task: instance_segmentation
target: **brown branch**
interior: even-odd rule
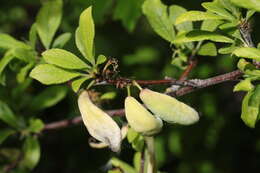
[[[174,96],[180,96],[185,95],[194,91],[198,89],[204,88],[210,86],[225,82],[235,80],[239,78],[240,77],[242,77],[243,73],[239,70],[235,70],[235,71],[220,75],[210,78],[202,80],[198,79],[190,80],[193,82],[198,85],[196,86],[198,87],[193,87],[189,86],[181,88],[178,90],[177,91],[168,93],[169,95]]]
[[[189,65],[187,67],[181,75],[179,79],[181,81],[183,81],[187,79],[188,77],[188,76],[192,70],[197,64],[197,59],[193,60],[191,60],[189,61]]]
[[[190,80],[191,83],[193,83],[195,87],[188,86],[181,88],[175,92],[168,93],[169,95],[174,96],[182,96],[197,90],[203,88],[221,83],[235,80],[242,76],[244,74],[239,70],[235,70],[235,71],[220,75],[210,78],[202,80],[203,79],[198,79]],[[83,121],[82,120],[80,116],[67,120],[63,120],[47,124],[45,126],[44,130],[48,130],[59,129],[67,127],[73,125],[79,124]],[[150,80],[146,81],[140,80],[135,80],[140,84],[144,85],[157,84],[172,84],[172,81],[178,81],[176,80],[170,80],[166,79],[168,80]],[[113,110],[105,111],[111,116],[120,116],[124,115],[124,109],[118,109],[117,110]],[[187,83],[187,81],[182,81],[182,84]]]

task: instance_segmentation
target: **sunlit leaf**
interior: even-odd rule
[[[50,45],[57,30],[60,24],[62,16],[62,0],[48,0],[43,2],[43,5],[38,14],[36,20],[36,25],[38,34],[45,48],[48,49],[50,48]]]
[[[221,7],[221,4],[216,1],[212,2],[208,2],[202,3],[202,6],[206,9],[213,13],[215,13],[220,16],[221,16],[226,19],[232,21],[236,19],[233,15],[228,12],[225,8],[224,9],[222,5]]]
[[[241,81],[237,84],[235,86],[233,90],[234,92],[239,91],[249,91],[253,89],[254,87],[254,85],[252,84],[250,79],[248,78],[245,79]]]
[[[233,50],[233,54],[234,54],[239,57],[254,59],[258,61],[260,61],[260,50],[256,48],[246,47],[242,47],[240,48],[239,48],[234,51]]]
[[[97,59],[96,65],[97,63],[97,65],[102,64],[107,60],[106,56],[102,55],[99,55]]]
[[[176,5],[171,5],[169,9],[170,18],[172,22],[172,23],[176,23],[176,19],[181,15],[184,13],[188,12],[187,11],[186,9],[180,6]],[[185,22],[174,26],[178,29],[176,30],[183,31],[189,31],[193,29],[193,25],[191,21],[187,21],[189,22]]]
[[[217,49],[214,43],[205,43],[207,44],[203,44],[200,49],[199,48],[198,54],[204,56],[216,56],[217,54]]]
[[[60,35],[54,40],[53,45],[52,47],[55,48],[63,48],[65,44],[69,41],[71,37],[71,33],[64,33]]]
[[[81,13],[79,21],[79,27],[77,31],[76,32],[76,40],[77,46],[78,48],[88,61],[92,63],[93,64],[95,64],[94,53],[94,41],[95,29],[94,22],[92,16],[92,7],[89,7]]]
[[[46,51],[42,53],[42,55],[44,59],[47,63],[55,65],[63,68],[70,69],[79,69],[90,68],[88,65],[75,55],[68,51],[61,49],[56,48],[54,49],[46,50]]]
[[[231,2],[240,7],[251,9],[253,9],[257,11],[260,11],[260,1],[256,0],[231,0]]]
[[[180,43],[190,42],[197,41],[210,40],[216,42],[231,43],[235,42],[230,38],[215,32],[206,31],[198,30],[193,30],[193,31],[181,33],[182,34],[178,35],[174,41],[174,42],[179,44]]]
[[[77,77],[81,75],[80,73],[76,72],[68,71],[57,67],[49,64],[43,64],[36,66],[30,73],[30,77],[31,77],[46,85],[63,83],[67,81]]]
[[[11,36],[7,34],[1,33],[0,34],[0,48],[6,49],[19,48],[29,48],[29,46],[22,42],[15,39]]]
[[[194,21],[211,20],[219,20],[224,19],[224,18],[215,14],[207,12],[197,11],[189,11],[185,13],[184,13],[177,18],[175,24],[180,24],[184,22],[190,21]]]
[[[37,28],[35,23],[33,24],[32,25],[29,32],[29,42],[32,48],[34,49],[36,45],[37,37]]]
[[[87,80],[91,78],[91,76],[86,76],[78,79],[74,79],[76,80],[72,81],[71,86],[74,92],[77,92],[80,88],[83,83]]]
[[[143,4],[142,8],[143,12],[147,18],[150,24],[156,33],[166,40],[172,43],[175,37],[175,32],[173,28],[173,23],[172,23],[170,18],[168,15],[167,10],[167,6],[163,4],[160,0],[146,0]]]

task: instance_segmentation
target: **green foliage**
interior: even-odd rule
[[[242,110],[241,117],[243,121],[244,121],[246,125],[252,128],[254,128],[256,123],[259,118],[260,114],[259,115],[260,99],[260,85],[257,85],[255,89],[250,90],[244,98],[242,104]]]
[[[27,136],[25,140],[23,146],[24,157],[20,164],[21,167],[25,169],[30,170],[34,168],[37,164],[40,158],[40,146],[37,138],[32,136]]]
[[[214,32],[199,30],[195,30],[188,32],[184,32],[177,36],[174,42],[178,44],[189,42],[197,41],[210,40],[215,42],[232,43],[233,43],[233,40],[229,38],[218,33]]]
[[[49,85],[50,84],[57,84],[66,82],[81,75],[80,73],[71,71],[65,70],[49,64],[42,64],[37,66],[31,71],[30,76],[31,77],[41,82],[41,83]]]
[[[148,18],[149,22],[156,33],[166,40],[172,43],[175,37],[175,32],[172,26],[172,24],[173,24],[171,19],[167,12],[167,6],[163,4],[160,0],[146,0],[143,4],[143,12],[146,16]]]
[[[216,56],[217,54],[217,49],[214,43],[205,43],[207,44],[203,44],[200,48],[198,52],[199,55],[208,56]]]
[[[232,3],[236,4],[236,5],[244,8],[253,9],[257,11],[260,11],[260,3],[259,1],[251,0],[231,0]]]
[[[49,49],[54,36],[61,22],[62,14],[62,4],[63,4],[62,0],[49,0],[43,2],[43,5],[38,14],[36,20],[36,25],[37,31],[41,40],[43,44],[46,49]]]
[[[138,20],[140,17],[142,13],[141,12],[141,6],[143,2],[143,0],[118,0],[114,13],[114,19],[119,20],[121,20],[123,25],[128,31],[132,32],[134,29]]]
[[[76,41],[78,49],[80,50],[82,54],[87,60],[93,64],[95,64],[94,53],[94,45],[93,47],[94,41],[94,37],[95,33],[94,24],[92,17],[92,8],[90,7],[85,10],[85,11],[81,13],[79,21],[79,27],[77,31],[76,32]]]
[[[42,53],[42,55],[44,59],[47,63],[51,64],[67,69],[79,69],[90,68],[90,67],[76,56],[73,54],[67,51],[60,49],[51,49]]]
[[[225,19],[221,16],[219,16],[208,12],[194,11],[189,11],[179,16],[176,20],[175,24],[180,24],[184,22],[193,21],[211,20],[218,20]]]
[[[239,57],[254,59],[260,61],[260,50],[255,48],[243,47],[241,48],[239,48],[233,51],[233,55],[234,54]]]
[[[53,48],[63,48],[68,41],[69,41],[71,37],[71,33],[64,33],[60,35],[54,40],[53,44]]]
[[[79,0],[71,2],[59,0],[44,0],[36,18],[25,9],[29,7],[35,9],[39,7],[39,2],[20,0],[18,6],[4,12],[5,8],[11,6],[11,3],[3,3],[0,12],[1,31],[0,36],[0,105],[0,169],[4,170],[10,165],[16,164],[11,172],[15,173],[35,171],[52,172],[48,162],[56,162],[49,157],[49,147],[55,146],[54,150],[59,144],[59,156],[64,168],[60,171],[97,172],[97,167],[102,167],[107,160],[107,153],[92,154],[86,146],[86,139],[82,141],[74,130],[64,131],[65,135],[61,136],[57,130],[58,136],[47,138],[45,134],[46,128],[45,123],[73,117],[78,114],[75,102],[75,94],[81,89],[92,88],[91,97],[100,106],[109,109],[122,108],[122,99],[126,96],[119,90],[111,90],[107,83],[118,79],[123,80],[115,84],[120,88],[122,84],[130,85],[129,81],[123,77],[135,79],[146,78],[151,80],[164,78],[165,71],[171,77],[178,79],[185,69],[190,66],[190,62],[198,57],[199,63],[190,74],[190,78],[208,78],[215,74],[233,69],[237,62],[237,68],[242,71],[243,75],[233,89],[234,92],[246,92],[241,108],[241,118],[247,127],[258,129],[257,123],[260,115],[260,70],[256,65],[260,60],[260,51],[251,44],[249,21],[257,21],[257,14],[260,10],[260,5],[258,1],[248,0],[216,0],[200,4],[205,9],[201,11],[189,10],[185,8],[199,9],[196,1],[179,2],[182,6],[167,1],[167,5],[162,0],[108,0],[104,1]],[[256,145],[257,134],[251,135],[246,128],[241,128],[237,116],[238,108],[237,101],[231,101],[234,97],[228,87],[221,87],[205,92],[182,98],[195,105],[202,118],[198,124],[188,127],[180,127],[175,124],[170,127],[166,125],[163,130],[155,139],[155,146],[151,146],[145,137],[130,128],[127,133],[127,140],[122,143],[122,154],[109,160],[114,169],[104,171],[115,173],[135,173],[140,172],[143,165],[145,173],[153,166],[153,156],[157,161],[157,167],[170,172],[232,172],[233,164],[238,163],[239,157],[232,164],[229,157],[223,147],[229,149],[231,154],[239,154],[238,150],[244,147],[238,140],[245,140],[250,147],[251,154],[257,154]],[[117,116],[116,120],[120,125],[124,123],[126,119]],[[67,150],[72,145],[74,141],[82,146]],[[120,20],[123,27],[132,34],[123,33],[120,23],[115,20]],[[41,154],[39,136],[46,153]],[[224,104],[219,95],[230,98]],[[252,32],[253,41],[257,41],[257,32]],[[34,169],[38,164],[41,155],[44,156],[38,168]],[[248,167],[256,161],[248,159]],[[158,86],[159,90],[163,92],[166,86]],[[215,154],[214,158],[208,157],[206,153]],[[230,139],[230,134],[241,134]],[[194,150],[194,146],[200,146],[200,150]],[[113,61],[110,57],[115,57],[119,62]],[[74,24],[79,17],[78,27]],[[154,32],[162,38],[154,37]],[[162,104],[160,100],[156,100],[156,104]],[[101,161],[92,165],[95,160]],[[75,37],[75,43],[70,39]],[[73,118],[72,124],[77,123]],[[69,87],[75,92],[73,95]],[[26,4],[25,8],[19,5]],[[150,26],[146,25],[146,19]],[[134,89],[132,95],[136,94]],[[125,153],[130,154],[125,157]]]

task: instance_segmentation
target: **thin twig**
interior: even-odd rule
[[[183,81],[187,79],[188,77],[188,76],[192,70],[197,64],[197,59],[193,60],[191,60],[189,61],[189,65],[187,67],[181,75],[179,79],[181,81]]]
[[[241,78],[243,74],[240,70],[236,70],[222,75],[220,75],[210,78],[202,80],[199,79],[191,80],[193,83],[197,84],[197,87],[191,87],[189,86],[181,88],[178,90],[174,92],[167,93],[168,95],[175,96],[182,96],[192,92],[198,89],[204,88],[210,86],[225,82],[230,81],[232,81],[238,79],[240,76]]]

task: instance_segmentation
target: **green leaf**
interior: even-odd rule
[[[81,13],[79,23],[79,28],[77,32],[76,30],[76,43],[78,48],[87,60],[93,64],[93,65],[95,64],[94,51],[94,37],[95,33],[94,22],[92,16],[92,7],[89,7]]]
[[[30,103],[29,108],[35,111],[37,111],[42,110],[46,108],[51,107],[55,105],[63,99],[64,99],[68,91],[68,88],[65,86],[51,86],[45,89],[39,94],[35,96],[34,97]]]
[[[42,55],[44,59],[47,63],[55,65],[63,68],[70,69],[83,69],[90,68],[88,65],[75,55],[65,50],[61,49],[59,49],[55,48],[55,49],[46,50],[46,51],[42,53]]]
[[[241,58],[237,64],[237,67],[247,75],[250,76],[251,79],[255,79],[255,77],[260,78],[260,70],[258,69],[252,64],[244,59]]]
[[[178,35],[174,41],[176,43],[181,43],[197,41],[210,40],[216,42],[231,43],[235,42],[233,40],[228,37],[227,37],[215,32],[206,31],[198,30],[193,30],[193,31],[181,33],[182,34]]]
[[[69,41],[71,37],[71,33],[64,33],[60,35],[54,40],[53,45],[52,47],[55,48],[63,48],[68,41]]]
[[[0,33],[0,48],[6,49],[19,48],[17,47],[24,48],[29,48],[29,46],[22,42],[15,39],[9,35],[8,34]]]
[[[241,91],[249,91],[253,89],[254,87],[254,85],[252,85],[251,80],[248,78],[245,79],[241,81],[237,84],[235,86],[233,90],[234,92]]]
[[[258,0],[231,0],[231,2],[240,7],[251,9],[253,9],[257,11],[260,11],[260,1]]]
[[[167,12],[167,6],[163,4],[160,0],[145,0],[145,1],[143,4],[142,9],[144,14],[147,18],[150,24],[156,33],[166,40],[172,43],[175,37],[175,32],[173,28],[173,24]]]
[[[36,66],[30,73],[30,77],[31,77],[46,85],[63,83],[77,77],[81,75],[81,74],[77,72],[69,71],[65,70],[49,64],[43,64]]]
[[[216,56],[217,54],[217,49],[214,43],[205,43],[207,44],[203,44],[200,48],[198,52],[199,55],[206,56]]]
[[[129,143],[131,143],[140,135],[138,133],[131,128],[129,128],[127,134],[127,138]]]
[[[124,27],[130,32],[132,32],[134,29],[138,20],[140,17],[142,13],[141,12],[141,6],[144,0],[118,0],[114,12],[114,19],[118,19],[122,21]]]
[[[216,1],[213,2],[208,2],[202,3],[202,6],[206,9],[213,13],[215,13],[220,16],[226,19],[232,21],[237,19],[231,14],[220,4]]]
[[[223,54],[231,54],[234,50],[238,48],[239,47],[237,47],[234,45],[229,45],[229,46],[221,48],[218,50],[218,53]]]
[[[255,13],[257,11],[253,10],[248,10],[246,14],[246,19],[248,22],[250,18],[251,20],[251,18]]]
[[[116,92],[108,92],[104,93],[103,95],[101,95],[100,99],[103,100],[111,100],[115,98],[117,94]]]
[[[137,151],[142,152],[143,149],[145,144],[144,139],[144,137],[143,136],[139,134],[137,138],[136,137],[132,143],[132,148],[136,150]]]
[[[239,57],[254,59],[258,61],[260,61],[260,50],[256,48],[246,47],[242,47],[240,48],[239,48],[234,51],[233,50],[233,54],[234,54]]]
[[[42,131],[44,128],[44,124],[42,120],[40,119],[30,119],[29,122],[29,126],[27,130],[30,132],[34,133],[38,133]]]
[[[34,66],[36,64],[32,63],[30,63],[28,64],[21,68],[21,69],[17,74],[16,78],[17,78],[18,83],[20,83],[24,82],[29,72]]]
[[[102,55],[99,55],[97,59],[97,60],[96,64],[99,65],[104,63],[104,61],[105,63],[107,59],[106,56]]]
[[[11,51],[7,51],[4,55],[4,56],[0,61],[0,73],[1,75],[7,65],[9,64],[12,59],[14,59],[14,57]]]
[[[244,98],[242,104],[242,110],[241,117],[245,124],[250,127],[253,128],[254,128],[257,121],[259,117],[260,99],[260,85],[259,85],[253,90],[249,91],[245,97]]]
[[[75,32],[75,42],[78,49],[85,58],[86,56],[85,51],[84,48],[85,50],[83,42],[81,35],[79,31],[79,27],[78,27]]]
[[[15,48],[12,53],[15,57],[16,58],[25,62],[34,62],[36,61],[37,53],[36,51],[35,53],[35,51],[31,49],[21,48]]]
[[[37,38],[37,28],[35,23],[33,24],[32,25],[29,32],[29,42],[33,50],[34,49],[35,49]]]
[[[74,80],[71,84],[71,86],[74,92],[77,92],[80,88],[83,83],[87,80],[93,77],[89,76],[91,75],[77,79]]]
[[[186,9],[180,6],[176,5],[171,5],[169,9],[170,17],[171,20],[173,24],[176,23],[176,19],[181,15],[184,13],[188,12],[187,11]],[[178,31],[191,31],[193,29],[193,25],[192,22],[188,21],[189,22],[185,22],[174,26],[176,27]]]
[[[0,100],[0,119],[9,125],[14,128],[20,128],[21,126],[19,119],[17,118],[13,112],[6,103]]]
[[[137,173],[137,171],[131,166],[127,164],[127,163],[120,160],[114,157],[110,159],[110,161],[113,166],[116,167],[120,168],[120,169],[124,171],[122,172],[129,173]]]
[[[30,136],[28,136],[25,140],[23,147],[24,156],[21,162],[20,161],[20,166],[24,168],[30,169],[31,170],[36,166],[40,159],[41,152],[40,149],[40,145],[36,137]]]
[[[48,0],[43,2],[43,5],[38,14],[36,18],[36,25],[38,34],[43,44],[46,49],[49,49],[54,36],[60,24],[62,16],[62,0]]]
[[[201,30],[207,31],[211,31],[211,32],[216,30],[218,27],[218,26],[222,24],[224,22],[221,20],[204,20],[201,25]]]
[[[15,131],[11,129],[1,129],[0,134],[0,145],[11,135],[15,133]]]
[[[189,11],[185,13],[184,13],[177,18],[175,24],[180,24],[184,22],[190,21],[194,21],[211,20],[219,20],[224,19],[224,18],[215,14],[209,13],[210,12],[194,11]]]
[[[242,72],[243,70],[243,72],[249,68],[251,68],[251,69],[255,67],[250,63],[244,59],[241,58],[241,60],[240,58],[237,64],[237,66]]]
[[[240,9],[239,11],[239,7],[238,9],[233,3],[232,4],[230,0],[217,0],[223,5],[221,6],[225,7],[225,9],[229,10],[232,14],[236,16],[236,18],[240,18],[241,14]]]

